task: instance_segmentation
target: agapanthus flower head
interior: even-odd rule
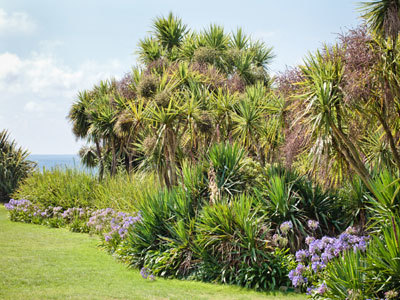
[[[148,269],[145,267],[143,267],[140,272],[140,273],[142,277],[142,278],[147,279],[149,275]]]
[[[282,233],[282,234],[286,235],[293,227],[293,225],[291,221],[287,221],[283,222],[280,226],[280,229]]]
[[[385,292],[385,300],[388,299],[394,299],[399,296],[399,292],[398,292],[394,290],[390,290],[390,291]]]
[[[354,227],[350,226],[346,229],[345,233],[351,235],[357,234],[357,229]]]
[[[314,231],[318,229],[319,225],[319,222],[315,220],[308,220],[307,224],[309,228],[310,229]]]
[[[309,252],[306,250],[299,250],[298,252],[297,250],[295,257],[296,255],[296,260],[297,262],[301,262],[305,261],[305,259],[309,256]]]
[[[327,285],[324,283],[323,283],[316,289],[316,293],[320,295],[322,295],[326,293],[327,289]]]
[[[305,240],[306,244],[308,245],[314,241],[315,239],[315,238],[311,236],[307,236]]]

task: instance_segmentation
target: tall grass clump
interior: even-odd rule
[[[100,183],[95,175],[76,169],[62,168],[55,168],[51,170],[43,169],[43,172],[35,172],[25,179],[17,191],[12,195],[16,199],[27,199],[38,205],[43,207],[54,206],[62,206],[64,209],[76,207],[107,208],[112,208],[119,211],[136,211],[136,204],[140,202],[146,192],[157,191],[158,186],[153,174],[118,174],[112,177],[107,175]]]
[[[80,170],[68,168],[55,168],[51,170],[42,169],[44,170],[41,172],[35,172],[24,181],[13,196],[16,199],[26,199],[45,207],[50,206],[62,206],[63,208],[82,207],[90,207],[94,206],[94,192],[93,192],[97,185],[96,178],[92,175]]]
[[[30,174],[34,169],[35,163],[27,159],[29,154],[29,152],[17,146],[16,142],[14,140],[10,140],[7,130],[2,130],[0,133],[0,202],[4,202],[9,200],[11,195],[17,188],[20,182]]]
[[[136,211],[137,209],[138,203],[145,201],[145,195],[149,193],[150,194],[156,192],[160,189],[159,182],[154,173],[133,173],[129,175],[121,173],[123,174],[118,174],[113,177],[107,176],[105,178],[102,182],[97,184],[93,190],[93,206],[97,208],[104,208],[109,207],[121,211]]]

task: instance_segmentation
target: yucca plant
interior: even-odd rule
[[[287,283],[287,258],[284,251],[274,250],[269,245],[269,226],[263,217],[258,214],[256,209],[253,209],[254,200],[251,196],[242,195],[229,201],[223,201],[211,206],[206,206],[197,220],[197,235],[196,246],[197,255],[201,257],[203,261],[200,269],[207,269],[207,278],[201,278],[225,283],[234,284],[259,289],[274,289]]]
[[[245,152],[238,144],[231,144],[227,142],[214,145],[209,151],[207,158],[210,163],[210,168],[214,170],[216,179],[216,183],[221,196],[226,195],[231,196],[240,192],[243,190],[244,184],[241,174],[241,169],[244,162],[243,160]]]
[[[368,270],[374,274],[372,281],[377,287],[378,285],[380,291],[385,291],[394,290],[399,291],[400,287],[400,226],[399,215],[395,216],[392,216],[388,225],[382,227],[380,234],[373,236],[368,249],[367,254]]]
[[[9,134],[7,130],[2,130],[0,133],[0,202],[5,202],[9,200],[11,195],[17,188],[21,181],[27,177],[31,173],[32,173],[36,165],[34,162],[27,160],[29,152],[18,146],[14,140],[10,140]]]
[[[129,264],[142,267],[146,261],[146,256],[148,251],[156,251],[165,249],[165,240],[171,237],[171,226],[181,220],[187,224],[190,219],[194,217],[195,213],[191,200],[186,194],[183,189],[178,186],[170,190],[165,189],[155,193],[149,192],[143,200],[138,206],[142,219],[128,234],[126,241],[120,251],[120,255],[127,258]]]
[[[327,288],[327,292],[322,296],[326,299],[335,299],[340,300],[344,299],[355,300],[367,299],[374,291],[374,286],[369,285],[367,274],[365,271],[367,266],[365,255],[357,250],[356,252],[350,251],[346,251],[343,255],[329,263],[325,271],[325,275],[324,277]]]
[[[394,174],[387,170],[383,170],[375,177],[371,183],[372,189],[372,193],[368,195],[370,205],[368,208],[370,212],[372,219],[373,223],[371,226],[377,225],[377,229],[379,230],[379,227],[386,223],[391,223],[391,216],[400,216],[400,182],[398,178]]]

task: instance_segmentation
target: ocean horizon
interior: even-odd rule
[[[81,162],[79,155],[75,154],[32,154],[28,156],[28,159],[37,163],[37,168],[41,171],[44,167],[46,170],[50,170],[54,168],[70,168],[85,169]]]

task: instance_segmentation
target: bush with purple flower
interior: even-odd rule
[[[12,199],[4,207],[9,211],[11,220],[46,225],[53,227],[58,227],[67,226],[71,231],[80,232],[88,232],[100,235],[103,239],[108,249],[114,250],[118,245],[126,236],[129,228],[142,219],[139,213],[132,215],[122,212],[118,212],[110,208],[95,210],[89,207],[83,208],[73,207],[65,210],[60,206],[54,207],[50,206],[43,209],[26,199],[16,200]]]
[[[365,251],[369,237],[365,236],[359,236],[354,234],[350,234],[347,232],[356,232],[352,229],[348,229],[337,237],[336,238],[325,236],[320,239],[316,239],[312,237],[306,237],[306,243],[309,249],[298,250],[295,255],[298,263],[297,267],[289,272],[289,279],[291,280],[294,287],[307,288],[308,286],[307,293],[310,295],[322,295],[327,291],[327,287],[325,283],[321,283],[317,286],[311,285],[319,282],[321,275],[328,263],[330,261],[346,251]],[[309,229],[318,228],[314,222],[309,222]]]

